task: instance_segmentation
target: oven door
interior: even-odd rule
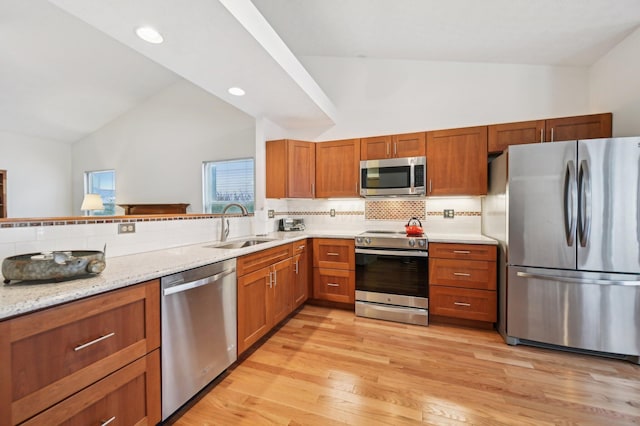
[[[424,251],[356,248],[356,291],[397,295],[421,298],[428,298],[428,252]]]

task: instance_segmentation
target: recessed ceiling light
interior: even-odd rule
[[[238,87],[232,87],[228,89],[228,91],[229,93],[236,96],[241,96],[245,95],[245,91],[242,89]]]
[[[136,28],[136,33],[138,37],[147,42],[155,44],[159,44],[163,42],[163,37],[158,31],[151,27],[146,26]]]

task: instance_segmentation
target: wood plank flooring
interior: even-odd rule
[[[526,346],[508,347],[495,331],[470,329],[440,325],[421,327],[355,317],[352,312],[314,306],[305,306],[264,343],[235,367],[199,400],[175,421],[176,425],[414,425],[640,425],[640,366],[623,361]]]

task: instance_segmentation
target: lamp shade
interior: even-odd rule
[[[103,210],[104,206],[101,198],[99,194],[85,194],[81,207],[81,210],[85,211],[94,210]]]

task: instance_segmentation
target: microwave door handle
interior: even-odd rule
[[[409,181],[410,187],[410,193],[413,194],[415,193],[415,164],[412,162],[410,165],[410,183]]]

